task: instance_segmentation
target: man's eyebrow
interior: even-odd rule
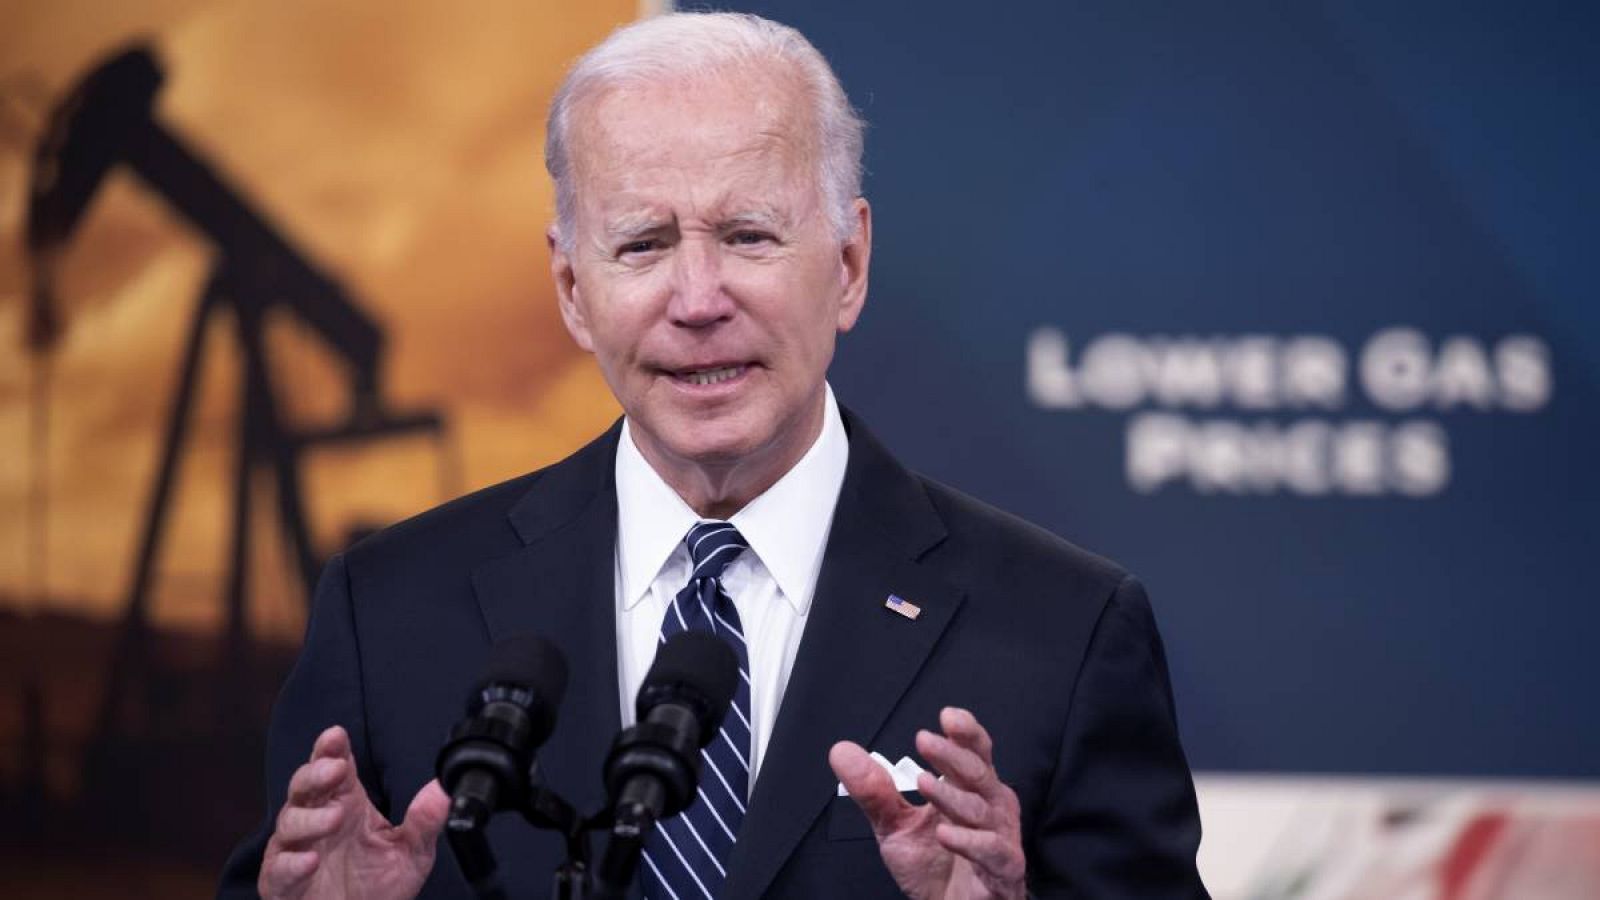
[[[737,212],[722,218],[718,224],[719,230],[730,231],[745,228],[754,228],[778,231],[786,225],[788,219],[775,210],[765,209],[752,209]]]
[[[631,239],[641,237],[670,227],[672,219],[654,213],[643,212],[631,214],[625,214],[607,222],[604,227],[604,233],[609,237],[615,239]]]

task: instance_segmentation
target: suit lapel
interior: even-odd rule
[[[473,587],[492,640],[497,641],[518,633],[536,632],[564,650],[569,668],[569,682],[552,739],[539,752],[539,763],[548,781],[585,814],[604,803],[599,766],[620,726],[614,591],[614,553],[617,511],[614,484],[614,457],[619,428],[615,427],[567,460],[543,472],[509,514],[510,523],[525,543],[519,551],[484,563],[473,571]]]
[[[837,740],[850,739],[868,746],[911,682],[961,604],[961,593],[916,562],[920,556],[944,538],[944,528],[918,480],[897,464],[848,411],[844,418],[850,433],[850,458],[808,621],[722,894],[726,898],[758,897],[765,890],[835,791],[836,781],[826,760],[828,750]],[[922,612],[914,622],[884,607],[891,593],[918,605]]]

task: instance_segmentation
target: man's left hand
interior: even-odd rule
[[[913,900],[966,900],[980,898],[1024,898],[1026,865],[1022,848],[1019,803],[1015,792],[1001,781],[994,770],[991,738],[972,713],[949,706],[940,713],[941,734],[919,730],[915,740],[917,752],[945,777],[942,781],[927,771],[918,776],[918,789],[929,802],[920,806],[909,803],[894,786],[893,778],[856,743],[840,742],[829,751],[830,767],[871,823],[886,867],[902,890]]]

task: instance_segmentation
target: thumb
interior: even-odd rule
[[[450,797],[444,792],[437,779],[433,779],[421,788],[410,804],[399,829],[405,841],[415,853],[432,856],[437,839],[448,816]]]

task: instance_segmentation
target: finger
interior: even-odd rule
[[[949,782],[938,779],[932,773],[924,772],[918,775],[917,785],[919,792],[948,819],[960,825],[973,828],[982,828],[992,826],[994,815],[989,801],[975,792],[962,789]]]
[[[302,850],[308,844],[333,834],[344,821],[345,808],[339,805],[324,805],[315,807],[285,806],[279,813],[275,830],[275,834],[283,848],[289,850]]]
[[[942,822],[935,830],[936,839],[942,847],[970,861],[988,881],[1006,884],[1020,884],[1025,876],[1026,864],[1019,837],[1005,835],[991,830],[967,828]]]
[[[422,787],[415,796],[409,806],[400,827],[400,833],[414,854],[431,856],[435,849],[436,842],[448,816],[450,799],[435,778]]]
[[[270,856],[264,864],[257,884],[258,892],[269,900],[288,900],[300,896],[319,864],[319,855],[314,851],[281,851]]]
[[[923,730],[917,733],[915,742],[918,752],[942,774],[959,787],[972,791],[988,798],[993,796],[998,782],[991,766],[975,752],[957,744],[946,736]]]
[[[993,767],[993,742],[988,732],[970,711],[957,707],[946,707],[941,711],[940,723],[945,735],[958,745],[974,752],[989,766]]]
[[[891,776],[871,758],[865,750],[853,742],[841,741],[829,750],[829,763],[835,775],[867,817],[876,834],[893,832],[906,814],[914,809],[895,787]]]
[[[348,777],[353,777],[354,770],[353,761],[337,758],[316,758],[297,769],[290,781],[287,800],[290,805],[308,807],[322,805],[330,800]]]

